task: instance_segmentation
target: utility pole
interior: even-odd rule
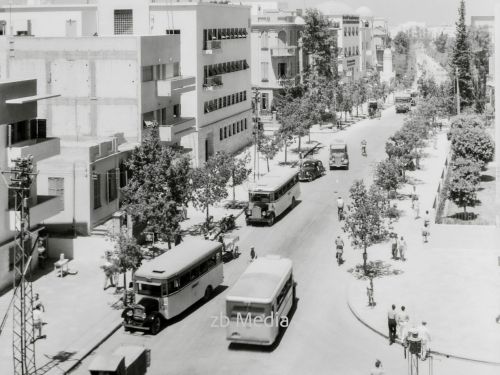
[[[34,247],[30,245],[31,240],[29,210],[30,203],[31,187],[36,178],[36,173],[33,172],[33,160],[32,156],[12,160],[15,166],[8,171],[2,171],[2,176],[9,189],[14,195],[15,232],[14,273],[14,279],[13,283],[14,289],[12,305],[13,309],[13,343],[14,375],[36,375],[35,354],[35,342],[33,314],[33,301],[32,284],[28,279],[28,274],[31,269],[32,254]]]
[[[457,66],[455,70],[456,76],[456,88],[457,94],[456,99],[457,103],[457,115],[461,114],[460,113],[460,104],[461,98],[460,100],[459,82],[459,70]]]
[[[254,182],[260,177],[258,172],[256,177],[256,171],[259,170],[260,172],[259,165],[259,156],[258,145],[259,141],[260,121],[260,116],[259,118],[260,111],[259,107],[260,101],[260,91],[256,88],[253,93],[254,109],[254,114],[253,119],[254,127],[253,131],[254,137],[254,169],[253,178]]]

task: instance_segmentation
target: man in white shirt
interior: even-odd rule
[[[397,319],[399,331],[399,337],[403,342],[406,337],[408,328],[409,320],[410,320],[409,315],[405,309],[405,306],[401,306],[401,310],[397,315]]]
[[[342,197],[339,196],[337,199],[337,203],[338,215],[339,220],[342,220],[344,206],[344,202],[342,198]]]
[[[431,337],[425,321],[422,321],[421,325],[417,328],[418,331],[418,335],[421,340],[422,345],[421,354],[421,359],[426,359],[427,355],[430,350],[430,345]]]
[[[33,317],[34,327],[38,334],[35,340],[41,338],[43,338],[42,334],[43,318],[43,313],[40,308],[40,306],[36,306],[33,310]]]

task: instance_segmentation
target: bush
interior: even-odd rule
[[[494,143],[491,137],[486,132],[484,129],[477,127],[466,127],[458,131],[454,131],[452,137],[452,150],[455,158],[464,158],[473,160],[481,165],[481,168],[485,164],[492,161],[494,156]]]

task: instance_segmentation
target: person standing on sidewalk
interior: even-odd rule
[[[111,261],[111,252],[107,251],[105,255],[105,261],[101,268],[103,269],[105,277],[104,279],[104,283],[103,290],[106,290],[109,286],[113,287],[115,286],[113,278],[114,272],[114,266],[112,262]],[[109,281],[109,285],[108,286],[108,281]]]
[[[401,306],[401,311],[397,314],[398,330],[398,336],[400,340],[404,342],[407,335],[408,328],[410,317],[409,319],[409,315],[405,309],[405,306]]]
[[[428,210],[426,210],[426,211],[423,218],[424,224],[425,227],[429,227],[430,225],[430,223],[431,219],[430,214]]]
[[[33,308],[35,309],[38,308],[43,312],[45,312],[45,308],[43,304],[40,299],[39,293],[35,293],[33,304]]]
[[[413,201],[414,218],[417,219],[420,217],[420,204],[418,196],[416,196],[415,199],[414,203]]]
[[[377,359],[375,363],[375,367],[371,370],[370,375],[384,375],[385,373],[382,368],[382,363],[381,361]]]
[[[250,256],[250,260],[251,262],[257,258],[257,255],[255,251],[254,247],[251,247]]]
[[[399,254],[400,258],[402,261],[406,261],[405,254],[406,254],[407,244],[403,236],[400,237],[399,246]]]
[[[46,337],[42,335],[43,319],[43,313],[39,306],[35,306],[33,310],[33,320],[34,328],[37,333],[37,337],[34,338],[34,340],[41,339],[39,338],[44,338]]]
[[[389,344],[391,345],[395,342],[396,336],[397,324],[396,317],[397,319],[396,312],[396,305],[393,304],[391,310],[389,310],[387,315],[388,319],[389,339]]]
[[[398,246],[399,244],[398,237],[397,233],[392,233],[391,246],[392,259],[396,260],[397,258]]]
[[[421,339],[421,359],[424,360],[427,358],[428,353],[430,350],[430,344],[431,338],[427,325],[426,321],[422,321],[421,325],[417,328],[419,338]]]
[[[343,252],[344,243],[341,237],[339,236],[338,235],[335,241],[336,249],[336,257],[338,265],[340,266],[343,262],[342,258]]]

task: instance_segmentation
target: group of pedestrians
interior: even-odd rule
[[[406,241],[403,236],[399,237],[397,233],[392,233],[391,236],[391,251],[392,259],[397,260],[399,259],[403,261],[406,261],[406,255],[407,245]]]

